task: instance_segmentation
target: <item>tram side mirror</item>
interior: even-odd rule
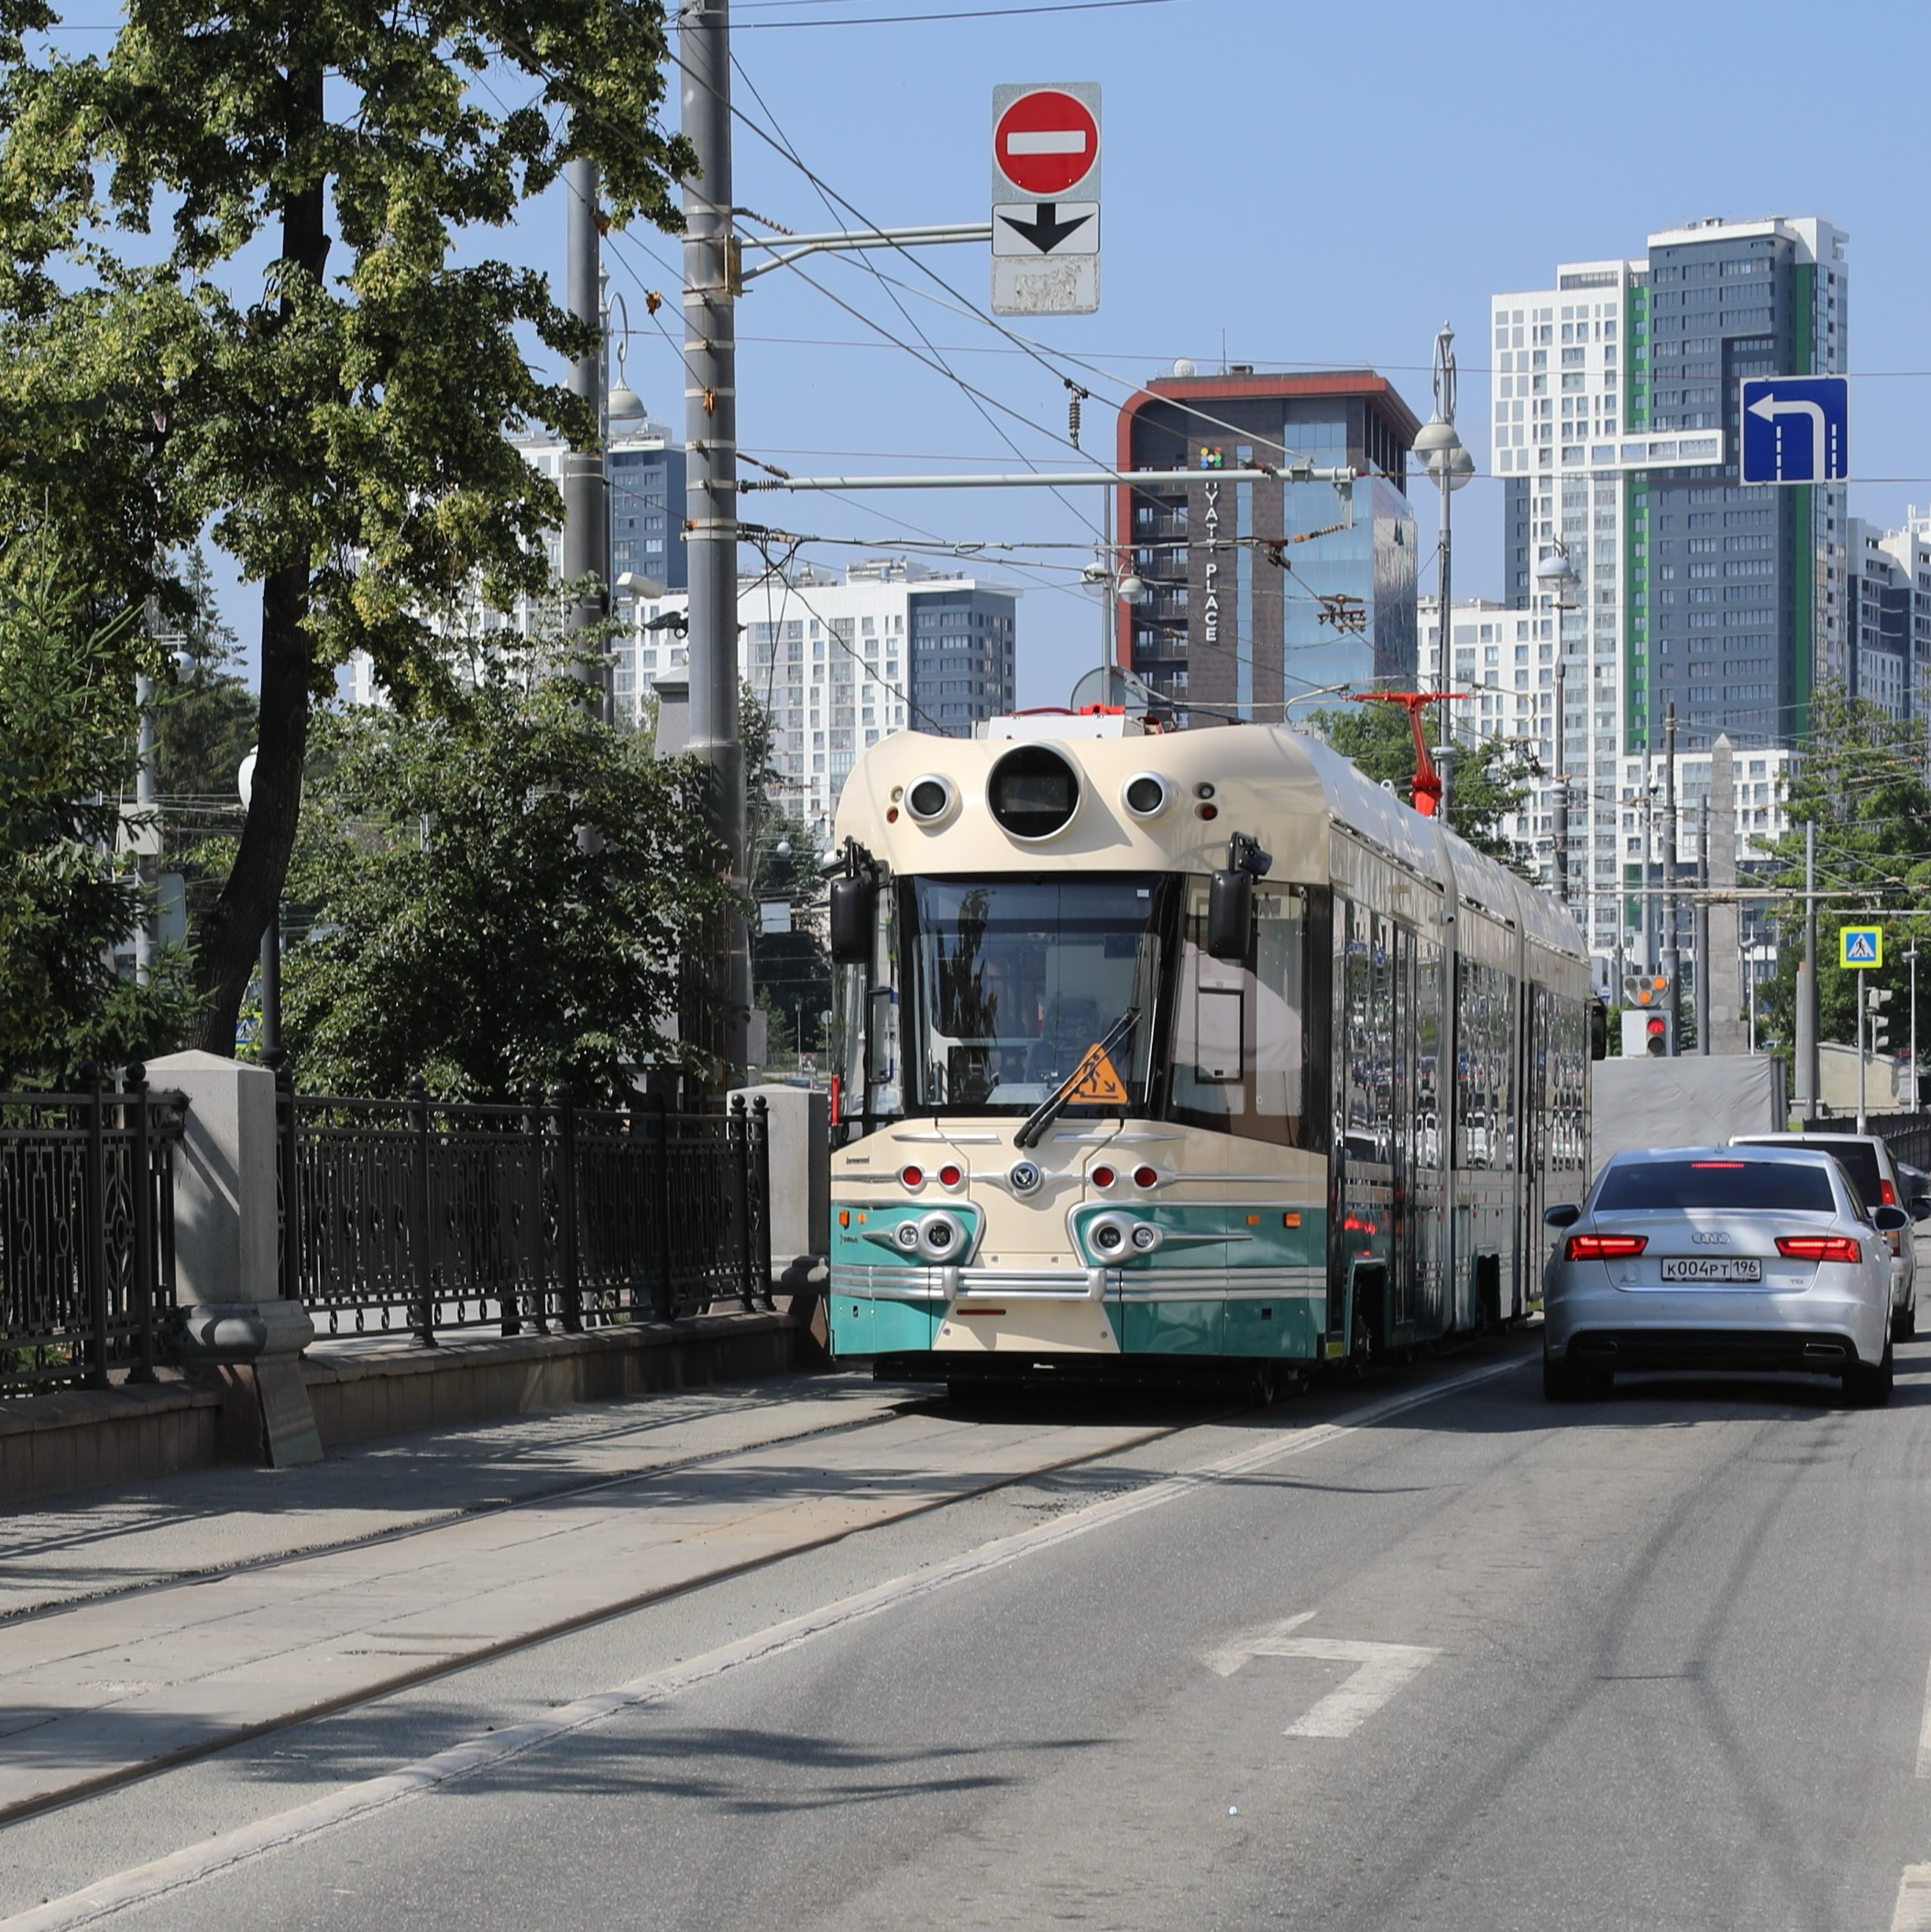
[[[1604,1060],[1607,1056],[1607,1018],[1606,1004],[1600,999],[1591,999],[1588,1004],[1589,1054],[1592,1061]]]
[[[1207,925],[1207,950],[1213,959],[1239,962],[1245,960],[1253,919],[1254,882],[1252,874],[1245,871],[1218,870],[1212,876]]]
[[[867,877],[833,879],[829,888],[829,939],[832,961],[839,965],[869,965],[872,960],[874,934],[875,884]]]

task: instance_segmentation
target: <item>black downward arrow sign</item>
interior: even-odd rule
[[[1082,214],[1063,223],[1057,218],[1057,203],[1037,203],[1035,217],[1030,221],[1022,221],[1009,215],[1001,215],[1000,219],[1016,233],[1027,239],[1041,254],[1050,254],[1059,243],[1086,225],[1092,217],[1089,214]]]

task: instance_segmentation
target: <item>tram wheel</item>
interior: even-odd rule
[[[1262,1367],[1255,1369],[1248,1378],[1245,1386],[1245,1394],[1248,1406],[1259,1409],[1270,1407],[1278,1399],[1280,1393],[1280,1379],[1276,1370],[1270,1367]]]

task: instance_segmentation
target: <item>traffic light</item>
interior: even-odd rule
[[[1871,987],[1867,993],[1869,1011],[1869,1049],[1874,1054],[1882,1050],[1888,1042],[1888,1018],[1880,1011],[1893,996],[1892,990]]]
[[[1670,1022],[1667,1008],[1624,1008],[1621,1014],[1623,1057],[1628,1058],[1649,1057],[1669,1058],[1671,1047]]]

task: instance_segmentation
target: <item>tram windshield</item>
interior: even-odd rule
[[[1146,1111],[1163,933],[1168,929],[1176,879],[1159,874],[1112,874],[1084,879],[918,877],[910,883],[911,932],[905,937],[914,971],[907,994],[905,1110],[1027,1115],[1072,1075],[1085,1055],[1128,1014],[1137,1015],[1111,1056],[1130,1111]]]

